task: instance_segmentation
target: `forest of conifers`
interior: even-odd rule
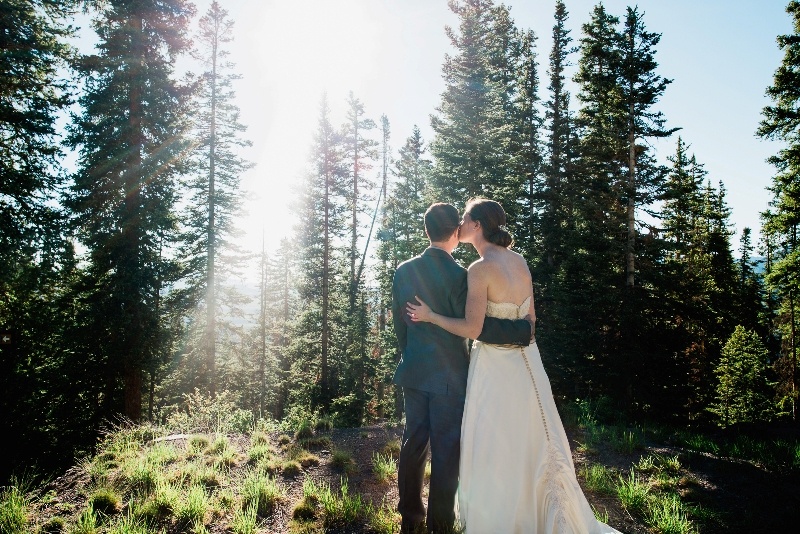
[[[469,197],[486,196],[505,206],[516,249],[528,260],[535,284],[537,340],[557,398],[603,398],[629,418],[703,427],[796,420],[796,339],[800,260],[796,234],[800,220],[800,3],[788,2],[795,34],[777,37],[786,59],[777,69],[757,136],[782,141],[757,244],[745,227],[735,252],[723,177],[711,176],[658,107],[671,81],[657,63],[659,38],[636,7],[612,14],[598,3],[579,35],[571,35],[565,2],[556,1],[551,39],[516,26],[506,6],[489,0],[451,1],[458,25],[447,31],[454,51],[443,59],[444,92],[432,116],[433,139],[422,139],[419,129],[402,133],[399,152],[390,151],[390,117],[370,118],[356,95],[349,95],[345,124],[332,124],[327,100],[320,102],[317,132],[309,132],[312,158],[294,203],[297,221],[278,249],[251,254],[237,246],[237,221],[242,199],[240,177],[253,166],[240,155],[249,142],[234,99],[235,59],[225,54],[233,23],[220,2],[197,15],[188,0],[0,0],[0,366],[1,412],[17,450],[4,456],[3,477],[30,465],[53,470],[92,448],[102,427],[121,418],[158,421],[183,408],[187,395],[205,395],[234,404],[245,418],[297,419],[325,415],[345,427],[401,416],[399,394],[390,381],[399,355],[389,314],[393,269],[427,247],[421,216],[432,201],[446,201],[461,208]],[[93,16],[97,49],[84,56],[70,45],[72,19],[81,9]],[[179,72],[175,62],[190,55],[202,68],[198,75]],[[247,270],[257,273],[258,287],[250,292],[236,283]],[[671,138],[671,154],[654,154],[655,138]],[[455,255],[466,265],[477,256],[462,246]],[[570,96],[564,68],[577,65]]]

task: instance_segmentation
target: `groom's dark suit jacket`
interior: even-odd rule
[[[467,272],[446,251],[432,247],[425,250],[422,254],[399,265],[394,276],[392,311],[394,325],[401,357],[392,382],[398,385],[438,394],[465,395],[469,361],[467,339],[452,334],[431,323],[411,321],[405,310],[406,302],[414,302],[415,296],[419,296],[436,313],[450,317],[464,318],[467,293]],[[531,335],[530,324],[524,320],[504,320],[486,317],[479,339],[488,343],[528,345]]]

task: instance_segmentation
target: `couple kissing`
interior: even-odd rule
[[[569,446],[534,339],[535,317],[532,280],[526,260],[510,248],[514,241],[505,227],[507,217],[500,203],[478,197],[468,202],[462,217],[451,204],[435,203],[424,214],[424,228],[431,245],[420,255],[399,265],[393,279],[392,317],[401,358],[392,381],[403,388],[405,424],[398,466],[399,512],[402,518],[401,532],[465,533],[615,533],[614,529],[597,521],[577,482]],[[460,242],[472,245],[481,257],[465,270],[451,255]],[[423,500],[424,470],[429,453],[432,460],[427,512]],[[467,338],[476,340],[469,352]]]

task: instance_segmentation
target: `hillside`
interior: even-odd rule
[[[0,532],[139,533],[314,533],[397,532],[396,458],[402,427],[388,423],[360,428],[330,428],[325,420],[313,427],[306,424],[292,436],[275,429],[263,429],[244,434],[207,432],[177,433],[150,426],[126,426],[109,433],[93,458],[86,459],[38,491],[24,494],[13,488],[5,490],[0,508]],[[780,532],[800,519],[800,484],[797,440],[710,439],[701,435],[635,427],[617,427],[598,424],[587,410],[567,412],[568,429],[581,484],[598,516],[625,533],[665,533]]]

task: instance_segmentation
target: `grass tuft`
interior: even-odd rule
[[[322,432],[323,431],[328,431],[332,430],[334,426],[333,419],[329,416],[323,416],[318,419],[314,425],[314,430]]]
[[[99,532],[97,521],[97,518],[90,504],[81,514],[78,518],[76,524],[70,534],[98,534]]]
[[[374,454],[372,459],[373,469],[377,480],[382,483],[387,481],[396,477],[397,473],[397,460],[390,456],[379,453]]]
[[[191,525],[196,526],[205,524],[205,517],[209,507],[209,500],[204,487],[199,485],[192,485],[178,504],[178,507],[175,513],[175,517],[181,525]]]
[[[284,498],[284,494],[283,490],[273,478],[257,471],[251,471],[246,477],[242,483],[241,490],[243,508],[247,508],[255,505],[258,515],[263,516],[269,515],[280,501]]]
[[[631,513],[642,515],[646,509],[650,488],[647,484],[643,482],[636,476],[635,472],[632,468],[627,479],[619,474],[619,482],[617,486],[617,494],[623,506]]]
[[[584,481],[588,489],[603,494],[613,494],[615,491],[614,482],[612,476],[612,472],[602,464],[582,465],[579,472]]]
[[[395,459],[399,459],[400,452],[401,448],[401,443],[399,439],[392,439],[384,445],[382,449],[382,453],[387,456],[390,456]]]
[[[0,493],[0,532],[11,534],[23,534],[26,530],[26,526],[28,522],[29,510],[29,500],[21,490],[15,486],[11,486]]]
[[[118,513],[121,509],[121,497],[114,489],[106,487],[101,487],[92,492],[91,496],[89,498],[89,503],[95,512],[104,514],[109,516]]]
[[[62,516],[56,516],[52,517],[39,528],[39,534],[59,534],[65,532],[67,528],[67,522]]]
[[[333,451],[331,458],[331,465],[338,470],[345,473],[350,474],[356,471],[356,465],[352,457],[352,454],[347,451],[341,449],[337,449]]]
[[[687,513],[678,496],[673,494],[665,494],[653,499],[649,506],[645,515],[646,522],[658,532],[661,534],[693,534],[695,530],[691,522],[688,518]]]
[[[208,437],[204,435],[193,435],[190,439],[187,446],[189,452],[193,455],[199,455],[203,453],[210,445],[210,441]]]
[[[310,450],[317,450],[326,449],[330,450],[333,446],[333,442],[329,436],[314,436],[309,438],[304,438],[297,441],[297,445]]]
[[[290,477],[294,477],[298,475],[302,472],[302,467],[300,463],[294,460],[286,460],[281,466],[281,471],[284,476]]]
[[[304,421],[300,426],[295,433],[295,440],[307,439],[313,437],[313,430],[311,425],[309,421]]]
[[[264,432],[256,431],[251,436],[251,447],[262,446],[269,446],[269,440],[268,436]]]
[[[255,534],[257,529],[257,518],[258,516],[256,504],[252,504],[245,508],[237,510],[234,514],[231,524],[231,528],[235,534]]]
[[[108,534],[150,534],[151,531],[148,529],[147,525],[143,523],[132,515],[131,514],[127,514],[111,525],[106,532]]]

